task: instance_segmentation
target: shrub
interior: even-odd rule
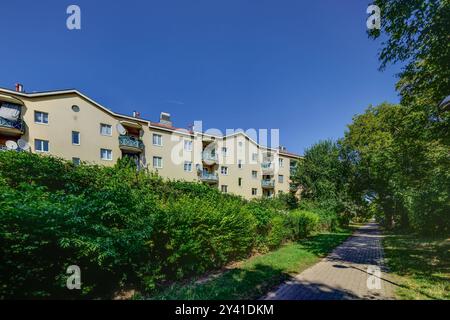
[[[174,202],[165,204],[163,209],[157,220],[153,241],[155,248],[156,258],[162,261],[162,270],[168,279],[172,280],[202,273],[211,269],[220,267],[229,262],[245,257],[249,254],[254,243],[255,224],[255,218],[246,211],[241,210],[241,199],[230,198],[220,203],[209,202],[203,199],[184,196]]]
[[[268,249],[273,249],[279,247],[282,243],[291,238],[291,234],[286,222],[286,217],[281,215],[277,215],[271,218],[270,225],[270,229],[266,238],[266,242],[265,243]]]
[[[174,280],[207,271],[248,255],[255,246],[257,230],[257,219],[242,198],[225,194],[201,184],[163,180],[156,175],[136,171],[132,166],[120,164],[113,168],[85,165],[76,166],[57,158],[40,156],[28,153],[0,152],[0,253],[2,257],[0,264],[0,298],[55,298],[108,297],[116,290],[128,285],[147,290],[151,290],[164,280]],[[66,268],[74,264],[80,266],[82,273],[82,292],[70,291],[65,288]]]
[[[0,152],[0,298],[82,298],[111,297],[112,293],[126,286],[130,286],[149,292],[165,282],[178,280],[205,272],[246,257],[254,251],[263,251],[276,248],[288,240],[305,236],[316,230],[318,222],[315,214],[300,210],[288,215],[287,199],[263,199],[247,201],[237,196],[222,193],[203,184],[164,180],[152,173],[137,171],[131,164],[123,162],[111,168],[83,164],[76,166],[57,158],[17,152]],[[82,273],[82,291],[70,291],[66,289],[66,268],[71,265],[79,265]]]
[[[310,235],[319,229],[320,218],[318,214],[308,211],[300,210],[293,210],[288,215],[288,219],[289,225],[291,229],[291,233],[294,240],[298,240],[306,237]]]

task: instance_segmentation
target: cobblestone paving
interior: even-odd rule
[[[369,223],[360,229],[344,243],[338,247],[327,257],[320,262],[283,284],[277,289],[266,296],[266,300],[332,300],[355,299],[393,299],[393,284],[390,280],[383,262],[383,250],[381,242],[382,238],[377,224]]]

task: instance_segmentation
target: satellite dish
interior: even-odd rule
[[[127,131],[124,126],[120,123],[118,123],[116,127],[117,130],[120,135],[124,135],[128,132]]]
[[[30,149],[30,146],[28,142],[22,139],[19,139],[17,142],[18,147],[23,150],[26,151]]]
[[[11,140],[7,140],[5,144],[8,150],[17,150],[18,148],[18,146],[16,142]]]

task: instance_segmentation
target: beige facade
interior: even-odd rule
[[[279,149],[269,149],[260,145],[243,132],[239,132],[225,136],[207,134],[193,130],[178,129],[172,126],[169,115],[163,113],[159,124],[135,116],[131,117],[115,113],[75,90],[34,93],[25,93],[0,88],[0,148],[4,149],[17,147],[33,152],[52,155],[76,162],[81,161],[95,164],[114,165],[120,158],[131,157],[141,169],[146,168],[157,173],[163,177],[174,180],[200,181],[225,192],[236,194],[248,199],[265,196],[272,196],[282,192],[298,192],[290,184],[291,169],[301,157]]]

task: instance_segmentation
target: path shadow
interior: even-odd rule
[[[361,299],[350,291],[342,288],[335,288],[322,283],[316,283],[303,281],[300,283],[294,280],[285,283],[282,290],[281,290],[268,294],[265,298],[269,300],[350,300]]]

